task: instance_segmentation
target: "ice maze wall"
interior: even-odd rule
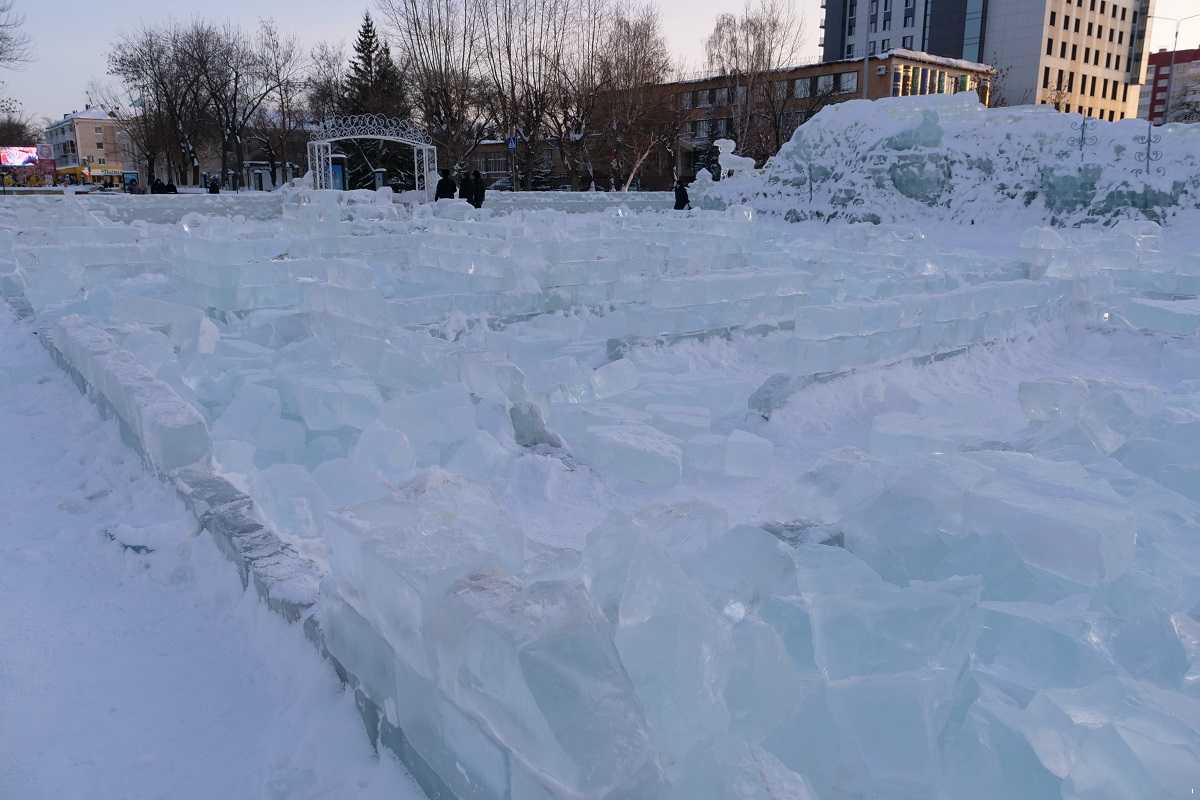
[[[847,102],[828,106],[798,130],[764,169],[714,183],[705,172],[692,189],[693,203],[716,207],[742,204],[793,220],[829,220],[929,224],[938,219],[965,225],[992,225],[1003,219],[1027,225],[1110,225],[1121,219],[1147,219],[1166,224],[1176,219],[1195,219],[1200,205],[1200,129],[1183,123],[1149,129],[1144,120],[1101,121],[1037,106],[985,109],[969,94]]]
[[[1165,621],[1130,574],[1140,529],[1127,501],[1080,466],[1047,461],[1037,448],[1111,452],[1147,472],[1181,420],[1146,405],[1147,431],[1130,431],[1113,409],[1142,395],[1084,382],[1033,382],[1021,388],[1036,442],[1005,447],[901,416],[876,418],[864,453],[832,452],[758,513],[736,499],[760,491],[778,468],[771,424],[808,390],[892,366],[931,368],[1070,325],[1177,340],[1195,333],[1200,312],[1185,293],[1200,275],[1200,260],[1162,252],[1157,225],[1124,223],[1097,241],[1038,227],[996,249],[927,241],[909,226],[856,228],[798,237],[796,226],[731,210],[693,215],[515,210],[499,221],[458,207],[406,209],[365,194],[299,194],[252,214],[170,214],[153,205],[133,221],[71,201],[26,198],[4,207],[0,288],[31,317],[57,357],[180,493],[267,603],[304,627],[356,691],[369,734],[402,756],[432,798],[577,798],[1083,797],[1118,757],[1123,778],[1175,791],[1191,776],[1181,757],[1200,742],[1194,695],[1180,687],[1197,668],[1173,630],[1190,630],[1187,613]],[[895,514],[952,529],[954,513],[1002,522],[959,540],[885,535]],[[1179,575],[1175,606],[1200,609],[1193,585]],[[1165,738],[1164,773],[1150,778],[1151,742]],[[917,459],[933,441],[954,460]],[[1189,488],[1187,472],[1157,476]],[[1138,710],[1121,710],[1119,697],[1137,697]],[[1105,647],[1087,645],[1087,623]]]

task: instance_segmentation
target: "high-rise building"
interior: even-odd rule
[[[1145,78],[1148,29],[1155,0],[825,0],[823,45],[826,58],[853,58],[898,47],[908,47],[941,56],[991,64],[998,70],[993,89],[994,102],[1012,105],[1038,103],[1099,118],[1116,120],[1137,114],[1139,88]]]
[[[1148,120],[1157,126],[1166,122],[1200,122],[1200,48],[1195,49],[1171,51],[1163,50],[1150,55],[1146,83],[1141,92],[1138,114],[1139,118]]]

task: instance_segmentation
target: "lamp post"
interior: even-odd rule
[[[1181,18],[1171,18],[1154,15],[1149,15],[1149,18],[1165,21],[1171,21],[1175,23],[1174,39],[1170,58],[1166,102],[1164,111],[1163,122],[1169,122],[1175,69],[1175,57],[1178,47],[1179,31],[1183,22],[1195,19],[1200,19],[1200,13]]]

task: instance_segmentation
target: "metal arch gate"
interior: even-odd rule
[[[413,148],[415,190],[424,193],[426,200],[432,200],[431,176],[436,175],[437,167],[437,150],[428,134],[406,122],[381,115],[367,114],[326,119],[313,134],[314,138],[308,144],[308,161],[314,189],[321,190],[333,188],[332,164],[332,142],[357,138],[368,138],[405,144]]]

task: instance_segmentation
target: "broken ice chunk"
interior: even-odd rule
[[[535,766],[556,784],[582,796],[600,797],[613,787],[621,785],[653,758],[645,721],[631,683],[609,635],[606,622],[579,583],[560,581],[525,582],[500,572],[480,572],[456,580],[443,601],[430,609],[430,641],[435,643],[439,687],[471,717],[485,721],[487,730],[519,758]]]
[[[805,778],[789,769],[771,753],[741,738],[725,736],[694,749],[688,756],[681,769],[681,777],[673,786],[668,800],[785,800],[817,800],[817,796]]]
[[[630,424],[588,427],[588,436],[575,451],[579,458],[618,482],[628,481],[661,488],[673,486],[680,481],[682,470],[682,455],[677,440],[650,426]]]
[[[629,359],[623,358],[611,362],[598,368],[593,372],[591,381],[595,397],[600,400],[604,400],[631,390],[637,387],[639,383],[639,374],[635,365]]]
[[[400,430],[386,424],[381,420],[376,420],[363,430],[351,454],[351,460],[375,472],[383,482],[397,484],[411,477],[416,464],[415,454],[406,434]]]
[[[772,461],[774,446],[769,440],[739,429],[732,432],[726,441],[725,460],[725,473],[731,477],[748,478],[756,478],[763,477],[769,473]]]

